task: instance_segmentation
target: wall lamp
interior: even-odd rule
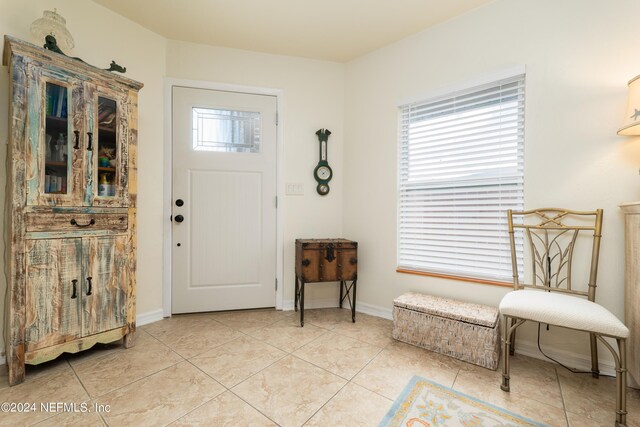
[[[618,130],[617,134],[620,135],[630,136],[635,135],[640,135],[640,74],[628,82],[628,100],[625,118],[622,127]]]

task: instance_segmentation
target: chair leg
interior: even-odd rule
[[[591,370],[593,378],[599,378],[599,365],[598,361],[597,342],[597,336],[594,334],[590,334],[590,338],[591,356],[592,366]]]
[[[616,416],[615,427],[626,427],[627,404],[626,406],[627,379],[626,338],[617,338],[618,351],[615,350],[605,339],[600,336],[596,336],[600,340],[611,353],[614,359],[616,368]]]
[[[503,315],[502,318],[502,326],[503,330],[502,347],[503,365],[501,390],[508,392],[510,391],[510,386],[509,382],[510,378],[509,374],[510,366],[509,360],[510,354],[510,335],[509,331],[510,327],[510,320],[507,316]]]
[[[510,346],[509,353],[512,357],[515,353],[515,345],[516,333],[516,329],[513,329],[510,339]],[[516,319],[514,318],[511,322],[511,326],[516,323]]]
[[[626,339],[617,339],[620,362],[617,370],[616,381],[617,385],[616,408],[616,427],[622,427],[626,426],[626,417],[627,413],[626,406],[627,376],[626,353]]]

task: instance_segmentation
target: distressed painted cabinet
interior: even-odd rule
[[[9,144],[7,154],[6,228],[4,233],[6,246],[5,272],[7,277],[5,343],[10,385],[24,381],[25,364],[37,364],[53,359],[65,352],[78,352],[94,345],[123,339],[124,347],[132,346],[135,327],[137,95],[143,84],[5,35],[3,64],[8,66],[10,75]]]
[[[640,311],[638,308],[640,304],[640,202],[622,203],[620,207],[625,216],[625,291],[624,298],[625,324],[629,328],[630,334],[627,347],[627,364],[629,373],[636,383],[640,383]]]

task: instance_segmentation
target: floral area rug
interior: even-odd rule
[[[438,426],[491,427],[514,427],[527,426],[546,427],[546,425],[520,416],[513,413],[425,379],[415,375],[397,399],[387,414],[381,422],[378,427],[434,427]]]

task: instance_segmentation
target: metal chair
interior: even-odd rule
[[[603,210],[585,212],[554,208],[545,208],[526,211],[508,211],[508,224],[513,273],[514,290],[506,294],[500,304],[503,333],[502,345],[503,365],[501,389],[508,392],[510,388],[509,359],[514,350],[516,328],[527,320],[586,332],[590,334],[592,374],[596,379],[599,375],[597,347],[598,339],[612,353],[615,361],[617,389],[616,404],[616,426],[626,426],[626,341],[629,336],[629,330],[620,320],[605,308],[595,302],[596,281],[602,225]],[[577,242],[588,238],[591,244],[590,257],[590,267],[587,290],[576,290],[572,288],[572,266]],[[519,269],[523,269],[523,254],[516,245],[516,240],[528,244],[531,284],[520,284]],[[614,338],[617,342],[618,352],[604,338]],[[592,239],[584,234],[593,232]]]

